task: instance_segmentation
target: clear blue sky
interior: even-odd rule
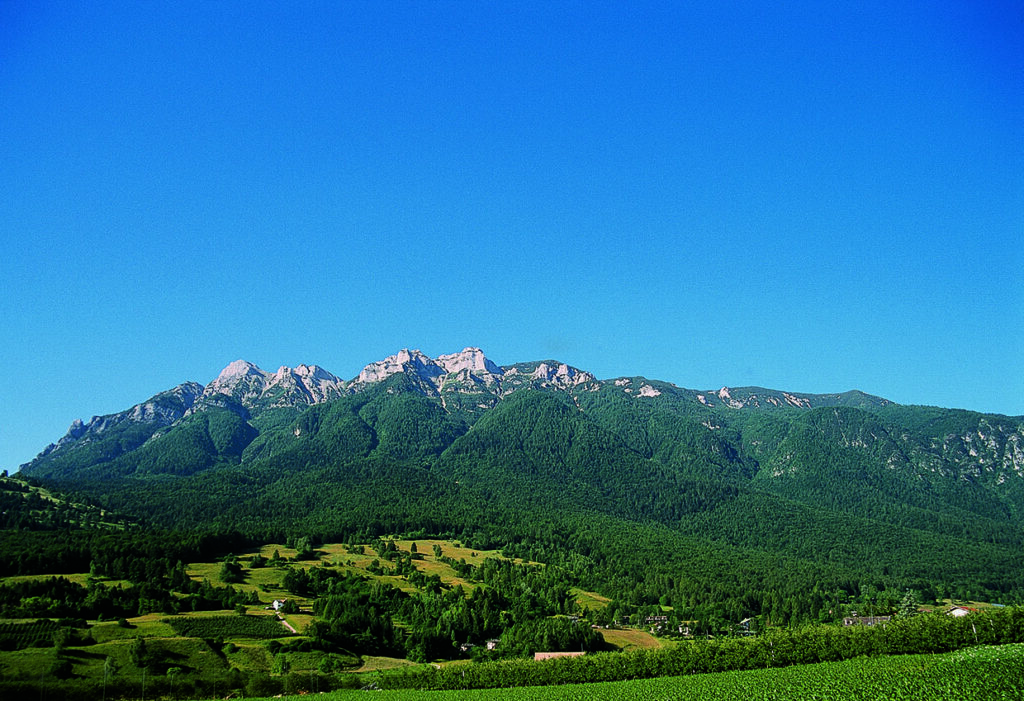
[[[803,392],[862,390],[901,402],[1024,415],[1024,9],[1019,2],[796,3],[556,3],[22,2],[0,2],[0,365],[0,469],[14,469],[64,433],[73,419],[122,410],[184,380],[207,383],[230,361],[243,357],[267,369],[312,362],[348,379],[366,364],[409,346],[435,356],[475,344],[500,364],[553,357],[604,377],[640,374],[694,388],[753,385]]]

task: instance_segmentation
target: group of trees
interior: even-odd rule
[[[0,531],[49,531],[61,529],[124,529],[134,525],[133,520],[107,512],[98,506],[80,497],[76,500],[59,492],[51,493],[43,490],[36,480],[9,478],[4,470],[0,479]]]
[[[62,577],[21,581],[0,586],[0,618],[36,618],[40,617],[106,619],[137,616],[155,612],[172,614],[187,611],[218,610],[260,603],[254,592],[249,594],[230,586],[218,587],[205,580],[197,582],[188,577],[182,565],[173,568],[170,576],[149,581],[109,584],[90,578],[84,586]]]
[[[47,531],[26,531],[0,530],[0,576],[51,574],[69,574],[89,571],[93,574],[113,579],[143,582],[168,575],[178,562],[207,561],[217,556],[242,549],[250,541],[236,531],[202,532],[193,530],[175,531],[153,528],[126,530],[94,530],[61,528]]]
[[[174,613],[180,611],[231,608],[239,604],[257,603],[253,596],[232,588],[214,586],[208,581],[196,582],[188,575],[184,563],[205,559],[219,550],[237,546],[241,541],[236,533],[219,536],[136,530],[125,531],[73,530],[56,534],[37,531],[20,532],[0,531],[0,573],[7,575],[90,573],[83,586],[63,577],[21,581],[0,586],[0,618],[42,617],[113,618],[134,616],[152,612]]]

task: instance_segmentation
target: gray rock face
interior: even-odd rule
[[[201,395],[203,387],[197,383],[186,382],[119,413],[102,416],[93,416],[87,423],[78,418],[72,422],[66,435],[43,450],[39,457],[51,455],[62,451],[72,446],[90,442],[111,430],[129,423],[153,424],[154,429],[171,425],[182,418],[194,405]]]
[[[345,392],[345,383],[339,378],[317,366],[299,365],[294,369],[283,366],[275,373],[268,373],[246,360],[236,360],[228,365],[203,391],[202,396],[207,399],[219,395],[228,396],[249,410],[285,406],[309,405],[324,402],[339,396]]]
[[[346,383],[338,377],[315,365],[311,366],[300,364],[290,372],[304,388],[308,394],[312,403],[320,403],[341,395],[346,392]]]
[[[459,353],[439,356],[437,362],[444,368],[447,373],[457,373],[463,370],[467,370],[471,373],[481,378],[494,377],[499,377],[505,373],[502,369],[486,357],[479,348],[468,347]]]
[[[445,369],[435,361],[418,350],[403,349],[398,353],[383,360],[367,365],[351,383],[358,390],[370,384],[382,381],[396,374],[404,373],[421,381],[436,390],[439,383],[439,378],[447,374]]]
[[[543,384],[568,389],[584,383],[595,381],[595,377],[589,373],[574,368],[563,363],[556,366],[544,362],[539,364],[532,374],[533,379],[539,380]]]

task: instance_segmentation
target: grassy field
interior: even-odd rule
[[[292,567],[330,566],[359,575],[372,578],[410,593],[417,589],[404,578],[387,574],[395,569],[395,565],[383,559],[367,545],[363,544],[364,554],[351,553],[345,544],[334,543],[321,545],[317,549],[318,558],[295,562],[296,550],[279,543],[269,543],[253,551],[236,554],[244,566],[245,581],[232,585],[247,593],[255,591],[265,605],[277,598],[295,598],[300,607],[309,607],[312,602],[290,594],[281,586],[285,571],[276,567],[249,569],[246,564],[257,554],[269,560],[276,553]],[[462,586],[467,592],[480,585],[458,576],[454,569],[434,554],[434,545],[440,548],[442,557],[478,564],[489,558],[507,559],[496,550],[477,550],[460,546],[450,541],[430,539],[408,540],[393,540],[399,551],[410,552],[414,542],[421,559],[413,561],[414,566],[427,576],[437,575],[445,586]],[[191,563],[186,571],[194,581],[208,580],[216,586],[224,585],[219,576],[221,567],[219,562]],[[575,589],[581,604],[590,609],[600,608],[608,604],[608,599],[598,594]],[[368,570],[373,560],[386,574],[373,574]],[[524,564],[523,560],[515,559],[516,564]]]
[[[588,610],[597,610],[605,608],[611,601],[609,598],[593,592],[590,592],[574,587],[571,592],[577,597],[577,602],[584,608]]]
[[[177,635],[174,630],[169,624],[164,622],[165,616],[161,614],[149,614],[147,615],[130,619],[129,623],[133,627],[127,628],[120,627],[116,622],[98,622],[93,625],[90,630],[93,639],[98,643],[104,643],[114,641],[130,641],[138,637],[154,637],[158,638],[173,637]]]
[[[625,629],[601,629],[601,633],[607,643],[623,650],[638,648],[653,648],[664,647],[669,641],[658,638],[643,630],[627,628]]]
[[[363,656],[363,665],[354,671],[362,673],[365,672],[372,672],[397,668],[415,666],[418,664],[405,659],[377,656]]]

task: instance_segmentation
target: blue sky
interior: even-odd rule
[[[50,3],[0,3],[0,361],[6,370],[0,402],[0,469],[14,469],[63,434],[72,420],[121,410],[185,380],[206,383],[236,357],[270,369],[312,362],[349,379],[366,364],[409,346],[436,356],[474,344],[500,364],[553,357],[604,377],[643,375],[694,388],[755,385],[810,393],[861,389],[900,402],[1024,415],[1024,8],[1016,2],[795,3]]]

